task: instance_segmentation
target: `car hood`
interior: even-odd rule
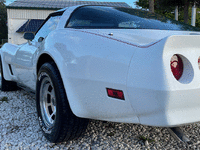
[[[86,32],[97,35],[98,36],[102,36],[108,38],[114,39],[118,41],[121,41],[133,44],[139,46],[147,46],[157,42],[161,40],[166,37],[168,37],[174,35],[200,35],[200,32],[187,31],[183,31],[165,30],[157,30],[139,29],[86,29],[88,30],[83,30],[81,31]]]

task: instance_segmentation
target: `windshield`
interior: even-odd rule
[[[200,29],[174,20],[169,19],[165,17],[159,15],[153,14],[149,12],[135,9],[127,8],[117,8],[101,6],[87,6],[79,8],[72,14],[72,15],[67,24],[66,23],[66,27],[71,28],[83,28],[87,29],[100,28],[104,28],[131,29],[150,29],[169,30],[200,31]]]

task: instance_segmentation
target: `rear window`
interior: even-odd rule
[[[106,28],[121,29],[154,29],[165,30],[169,30],[200,31],[200,29],[174,20],[169,19],[165,17],[148,12],[135,9],[127,8],[119,8],[100,6],[85,6],[77,9],[71,16],[69,20],[66,25],[67,28],[82,28],[86,29],[103,28],[108,29]]]

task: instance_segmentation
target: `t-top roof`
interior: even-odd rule
[[[18,8],[25,9],[51,9],[56,10],[61,9],[67,7],[78,5],[86,4],[93,5],[104,5],[109,6],[122,7],[126,7],[130,8],[130,7],[127,3],[123,2],[106,2],[88,1],[79,1],[61,0],[17,0],[7,6],[7,8],[20,9]]]

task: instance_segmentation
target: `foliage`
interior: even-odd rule
[[[2,97],[0,100],[2,102],[7,102],[8,104],[8,97]]]
[[[148,138],[150,137],[146,137],[142,135],[138,137],[140,138],[139,139],[144,142],[146,141],[151,142],[155,142],[155,140]]]
[[[175,16],[174,15],[175,6],[179,6],[179,21],[184,22],[186,22],[190,24],[191,20],[191,13],[192,9],[191,7],[194,3],[195,1],[197,6],[200,6],[200,1],[198,0],[165,0],[155,0],[155,13],[163,15],[169,18],[174,19]],[[148,9],[149,7],[148,0],[138,0],[136,3],[136,5],[141,7],[145,9]],[[197,13],[196,20],[196,27],[199,27],[200,29],[200,14]],[[186,1],[190,3],[189,4],[188,10],[184,10]],[[197,12],[200,11],[200,9],[197,9]],[[185,21],[184,19],[185,17]]]
[[[7,28],[7,24],[6,26],[7,18],[7,14],[6,7],[4,3],[5,1],[4,0],[0,0],[0,39],[7,39],[7,33],[8,35]]]
[[[200,1],[198,0],[175,0],[177,1],[173,0],[159,0],[160,5],[164,8],[168,7],[172,7],[179,6],[182,10],[183,8],[184,16],[184,22],[187,23],[188,23],[189,17],[189,10],[190,6],[192,6],[195,2],[198,7],[200,5]]]
[[[198,13],[197,13],[196,18],[196,27],[199,27],[200,29],[200,14]],[[200,8],[197,8],[197,12],[198,12],[200,12]]]
[[[149,1],[147,0],[138,0],[136,3],[136,5],[141,7],[145,9],[148,9],[149,7]],[[155,4],[155,6],[156,6],[156,5]]]
[[[174,14],[170,13],[174,11],[175,7],[176,6],[172,6],[164,7],[163,6],[161,2],[163,0],[155,0],[154,5],[155,3],[154,9],[155,7],[155,13],[163,15],[169,18],[174,18]],[[136,3],[136,5],[145,9],[148,9],[149,7],[149,5],[148,0],[138,0]]]
[[[5,2],[7,1],[5,0],[0,0],[0,2],[6,3]]]
[[[195,1],[196,5],[200,5],[200,1],[198,0],[159,0],[160,4],[166,7],[173,6],[177,6],[181,7],[187,4],[188,3],[192,5],[193,5]]]
[[[196,27],[199,27],[200,29],[200,14],[198,13],[196,13]],[[181,11],[179,13],[179,21],[184,22],[184,13],[185,12]],[[188,23],[190,24],[191,23],[191,19],[192,9],[190,6],[189,11],[189,18]],[[195,11],[200,12],[200,8],[196,8],[198,9]]]

